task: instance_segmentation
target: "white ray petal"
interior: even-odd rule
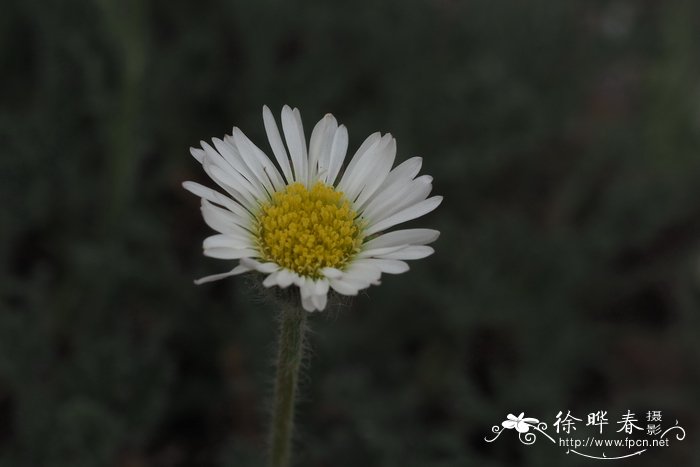
[[[345,195],[349,199],[354,202],[367,181],[367,178],[377,164],[377,160],[380,160],[382,152],[386,150],[392,139],[391,134],[386,134],[363,152],[358,151],[351,161],[339,182],[338,187]]]
[[[235,266],[235,268],[228,272],[206,276],[201,278],[194,281],[195,284],[198,285],[219,280],[235,275],[238,275],[249,271],[251,270],[241,265]]]
[[[251,269],[262,273],[269,274],[280,269],[280,266],[275,263],[271,262],[262,263],[252,258],[241,258],[240,263],[245,266]]]
[[[369,285],[379,280],[382,272],[378,266],[370,261],[357,260],[351,265],[345,273],[343,278],[359,283]]]
[[[203,199],[201,204],[201,210],[204,221],[212,229],[220,233],[224,233],[229,232],[234,224],[230,216],[223,213],[224,209],[214,209],[214,206],[210,204],[207,200]]]
[[[373,224],[365,231],[365,235],[370,235],[387,229],[396,225],[422,216],[434,210],[442,202],[443,196],[435,196],[409,207],[391,216]]]
[[[365,243],[363,247],[367,249],[373,249],[403,245],[423,245],[431,243],[437,239],[441,233],[438,230],[418,228],[419,229],[407,229],[394,231],[383,234]]]
[[[246,187],[255,193],[260,188],[256,188],[257,184],[254,175],[244,163],[236,149],[229,146],[217,138],[213,138],[213,143],[223,150],[223,154],[213,147],[208,143],[204,141],[200,142],[206,154],[202,165],[210,164],[229,174],[236,176],[237,179],[243,180]],[[235,184],[233,188],[238,188]]]
[[[254,246],[251,238],[242,238],[238,236],[229,234],[219,234],[208,237],[203,241],[203,248],[205,249],[222,247],[240,249],[245,248],[252,249]]]
[[[227,209],[237,216],[243,221],[245,219],[245,224],[250,225],[250,213],[238,203],[227,196],[207,187],[195,182],[190,181],[186,181],[182,183],[183,188],[192,193],[213,203],[215,203]]]
[[[415,260],[427,257],[434,253],[434,249],[430,246],[412,245],[396,251],[380,255],[375,255],[375,258],[405,260]]]
[[[322,311],[326,308],[328,298],[326,293],[323,294],[313,295],[311,297],[312,304],[314,305],[315,309],[319,311]]]
[[[240,191],[233,188],[228,184],[218,179],[212,171],[215,167],[207,157],[203,163],[203,168],[208,177],[213,181],[221,188],[236,202],[240,204],[243,208],[249,212],[253,212],[255,204],[254,204],[249,201],[252,197],[247,191],[245,196],[241,193],[245,190]]]
[[[205,151],[201,149],[193,147],[190,147],[190,152],[193,157],[201,164],[205,155]]]
[[[379,284],[379,280],[371,281],[357,273],[351,275],[346,274],[342,280],[348,285],[358,290],[363,290],[368,288],[372,285],[376,285]]]
[[[208,225],[217,231],[223,234],[230,234],[237,237],[248,238],[251,233],[250,228],[243,224],[250,224],[249,220],[240,218],[239,216],[232,212],[217,206],[205,199],[201,199],[201,208],[203,216]]]
[[[330,286],[337,292],[343,295],[353,296],[358,294],[359,289],[353,285],[349,282],[341,278],[342,279],[329,279]]]
[[[432,177],[426,176],[421,176],[405,185],[397,187],[396,191],[392,193],[386,192],[380,197],[375,198],[366,208],[361,215],[372,222],[376,222],[392,215],[411,205],[415,204],[426,199],[432,190]]]
[[[411,180],[418,174],[422,166],[423,159],[417,156],[408,159],[395,167],[389,174],[385,181],[385,185],[390,185],[399,180]]]
[[[216,164],[226,171],[234,171],[240,174],[253,185],[259,185],[262,181],[258,179],[255,173],[250,166],[246,163],[239,150],[232,141],[228,142],[215,137],[212,140],[216,151],[227,164]]]
[[[293,283],[294,279],[294,274],[293,272],[283,268],[278,271],[277,280],[278,284],[280,288],[287,288]]]
[[[263,108],[263,119],[266,132],[271,148],[286,180],[287,184],[291,184],[294,180],[288,156],[281,137],[278,127],[270,109],[266,105]]]
[[[302,277],[300,281],[299,289],[300,287],[300,293],[302,297],[309,297],[313,294],[314,286],[314,282],[312,278]]]
[[[275,271],[271,273],[263,280],[262,285],[267,288],[269,288],[273,286],[278,285],[278,280],[279,272],[281,271]]]
[[[386,254],[393,253],[402,249],[408,246],[408,244],[399,244],[401,245],[387,246],[389,247],[372,248],[364,249],[357,254],[356,258],[364,258],[379,257]]]
[[[348,131],[344,125],[340,125],[335,133],[331,146],[327,172],[325,175],[321,173],[321,180],[330,185],[334,185],[339,173],[345,158],[348,146]]]
[[[334,268],[327,267],[321,269],[321,272],[324,276],[325,277],[329,279],[338,279],[342,277],[343,273],[341,270]]]
[[[224,139],[234,142],[241,155],[255,172],[258,178],[269,188],[270,182],[275,191],[283,190],[285,184],[279,172],[275,166],[265,153],[259,148],[239,129],[235,127],[232,132],[232,136],[228,136]]]
[[[229,192],[238,201],[248,209],[252,206],[255,206],[259,200],[267,199],[267,194],[264,195],[260,188],[252,185],[238,172],[231,169],[226,170],[215,164],[210,164],[210,159],[206,158],[203,166],[208,175],[223,188]]]
[[[213,248],[208,248],[203,250],[203,254],[206,256],[219,259],[224,259],[229,260],[247,258],[257,256],[257,251],[247,248],[238,249],[234,248],[220,247],[215,247]]]
[[[303,132],[303,128],[298,110],[296,109],[292,110],[290,107],[285,105],[282,111],[282,124],[283,130],[291,158],[294,171],[294,180],[305,184],[307,180],[307,158],[305,137]]]
[[[357,176],[363,181],[364,185],[360,194],[355,202],[355,204],[360,211],[365,204],[385,182],[386,178],[390,171],[395,159],[396,153],[396,141],[393,137],[387,147],[377,155],[375,164],[366,164],[365,172]]]
[[[326,114],[317,124],[314,128],[310,137],[309,152],[309,179],[307,183],[311,186],[317,180],[322,177],[321,171],[327,171],[328,169],[332,143],[338,126],[334,117],[330,114]]]
[[[251,149],[245,145],[240,136],[241,131],[234,127],[232,133],[239,133],[238,137],[225,136],[224,141],[214,138],[213,141],[218,151],[224,156],[228,155],[229,157],[238,159],[237,166],[233,166],[238,169],[252,185],[260,187],[269,193],[272,191],[272,184],[262,171],[262,167],[256,156],[253,155]]]
[[[313,304],[312,296],[303,296],[301,297],[302,307],[303,309],[308,312],[312,312],[316,310],[314,302]]]
[[[302,301],[302,305],[305,310],[310,312],[317,310],[313,300],[314,285],[314,281],[310,278],[302,277],[300,280],[299,290],[300,288],[300,296]]]
[[[362,260],[371,263],[374,267],[378,268],[381,272],[389,274],[400,274],[406,272],[410,269],[408,264],[403,261],[391,259],[377,259],[373,258]]]
[[[324,279],[318,279],[315,283],[314,294],[319,295],[323,294],[327,294],[329,289],[329,284],[328,280]]]
[[[432,184],[428,182],[424,182],[420,176],[419,178],[415,180],[411,190],[407,193],[392,206],[386,206],[378,210],[373,219],[380,220],[385,219],[397,213],[426,200],[432,191]]]
[[[379,143],[382,137],[380,132],[375,132],[367,137],[360,146],[355,153],[349,163],[345,171],[341,180],[346,178],[346,176],[350,177],[350,174],[355,168],[359,161],[369,149]]]
[[[402,190],[409,186],[421,168],[422,162],[422,158],[418,157],[414,157],[405,161],[390,171],[385,180],[365,202],[359,209],[361,213],[378,204],[384,204],[385,200],[393,196],[397,191]]]

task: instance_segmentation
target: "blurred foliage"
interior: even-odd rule
[[[700,465],[692,440],[700,433],[699,249],[700,227],[700,4],[693,1],[428,0],[371,2],[93,0],[9,0],[0,16],[0,199],[0,466],[255,466],[263,462],[276,321],[274,313],[241,278],[194,288],[192,278],[227,269],[224,262],[202,258],[199,243],[207,233],[195,199],[179,187],[184,179],[207,180],[186,149],[237,125],[265,149],[260,107],[300,106],[308,130],[327,111],[349,127],[352,151],[371,131],[389,131],[398,138],[400,160],[418,153],[445,202],[437,212],[414,224],[441,229],[435,255],[346,305],[312,317],[311,351],[299,413],[298,466],[515,466],[578,465],[563,450],[541,445],[525,447],[511,439],[489,445],[482,440],[507,413],[525,411],[551,423],[558,410],[591,411],[662,410],[689,430],[687,440],[634,459],[634,465]]]

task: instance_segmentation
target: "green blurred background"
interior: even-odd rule
[[[410,225],[441,229],[435,255],[339,308],[311,316],[310,354],[299,407],[296,462],[305,466],[516,466],[591,465],[541,441],[527,448],[508,433],[490,445],[483,440],[507,413],[525,413],[551,423],[560,409],[584,418],[587,411],[608,410],[612,420],[624,411],[664,410],[665,425],[677,418],[689,433],[685,440],[625,462],[631,466],[699,465],[700,403],[700,6],[696,1],[431,0],[371,2],[94,0],[3,0],[0,29],[0,467],[263,466],[276,325],[275,313],[240,277],[196,288],[191,280],[231,266],[202,256],[200,241],[208,235],[195,198],[179,186],[184,179],[209,183],[187,148],[238,126],[268,152],[261,116],[263,103],[278,113],[284,103],[300,107],[307,131],[328,111],[349,127],[351,153],[371,131],[391,132],[398,139],[399,161],[420,154],[445,203],[434,213]]]

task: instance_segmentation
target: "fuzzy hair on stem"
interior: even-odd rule
[[[278,300],[280,306],[277,363],[269,449],[269,467],[289,467],[291,458],[291,444],[294,421],[294,413],[299,372],[303,356],[307,312],[290,300]]]

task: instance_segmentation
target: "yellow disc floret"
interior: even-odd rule
[[[302,183],[294,183],[286,187],[284,191],[274,193],[270,201],[262,205],[257,216],[257,241],[260,252],[265,259],[276,263],[303,276],[316,278],[321,276],[320,270],[325,267],[342,268],[350,258],[358,252],[362,241],[362,230],[358,217],[351,204],[342,193],[321,182],[317,182],[309,190]]]

